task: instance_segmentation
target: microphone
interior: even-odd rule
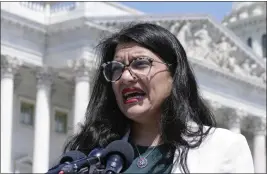
[[[116,154],[112,155],[108,158],[106,167],[105,172],[105,174],[115,174],[120,172],[123,168],[124,161],[123,160],[120,155],[119,155]]]
[[[58,174],[64,166],[65,166],[71,163],[72,162],[82,158],[85,158],[86,156],[85,154],[79,151],[75,150],[74,151],[70,151],[65,153],[62,157],[58,165],[55,166],[48,170],[49,171],[45,174]]]
[[[122,140],[117,140],[112,142],[106,147],[106,148],[101,151],[95,151],[97,152],[95,156],[93,154],[91,157],[87,157],[74,161],[67,166],[65,167],[69,170],[66,172],[70,172],[69,168],[70,169],[75,169],[76,172],[85,167],[91,167],[89,166],[101,163],[99,164],[107,164],[109,165],[106,172],[112,172],[119,173],[120,171],[125,169],[129,167],[132,162],[134,158],[134,151],[132,147],[129,143]]]
[[[90,174],[102,174],[105,169],[105,165],[104,165],[100,162],[96,163],[94,166],[90,166],[89,170],[88,168]],[[101,154],[102,150],[105,150],[102,148],[97,148],[93,149],[89,154],[88,157],[92,157],[97,156],[95,157],[100,157],[102,153]]]
[[[108,145],[107,149],[112,149],[110,154],[107,156],[105,173],[107,174],[111,174],[118,173],[128,168],[131,164],[134,158],[134,151],[132,147],[129,143],[122,140],[118,140],[113,142],[109,145]]]
[[[95,150],[95,152],[91,152],[88,157],[80,154],[84,154],[78,151],[70,152],[72,158],[73,155],[76,156],[82,157],[77,159],[70,162],[68,161],[70,156],[66,155],[62,158],[60,162],[64,162],[65,163],[55,167],[53,171],[49,170],[50,171],[46,174],[54,174],[73,173],[77,172],[83,168],[88,167],[89,167],[98,163],[103,164],[108,164],[108,171],[119,172],[124,169],[128,168],[128,167],[132,162],[134,158],[134,151],[132,147],[129,143],[122,140],[117,140],[115,141],[110,143],[105,149],[101,150]],[[79,153],[79,155],[76,155],[76,153]],[[68,163],[65,162],[67,161]]]

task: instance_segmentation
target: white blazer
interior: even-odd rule
[[[194,149],[190,149],[188,153],[187,162],[190,173],[254,173],[254,169],[252,156],[247,142],[244,136],[240,134],[234,133],[226,129],[218,128],[212,128],[208,136],[207,136],[199,147]],[[172,168],[172,173],[182,173],[178,164],[177,164]],[[178,151],[176,151],[175,155],[177,159]],[[206,125],[204,128],[207,129]]]
[[[247,142],[244,136],[240,134],[234,133],[226,129],[218,128],[212,128],[202,143],[198,148],[190,149],[188,153],[187,159],[187,163],[190,173],[254,173],[254,168],[252,156]],[[172,173],[183,173],[178,163],[173,166]],[[123,139],[127,140],[130,132],[129,130]],[[175,153],[174,162],[178,156],[178,149]],[[204,126],[204,129],[208,129],[208,126]]]

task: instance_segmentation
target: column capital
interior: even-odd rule
[[[75,76],[75,80],[78,81],[89,81],[92,71],[91,72],[93,62],[88,59],[84,58],[80,58],[82,59],[69,60],[68,63],[68,67],[72,69],[73,72],[74,70]]]
[[[13,78],[15,73],[17,73],[17,72],[19,68],[22,64],[22,61],[16,58],[6,55],[1,55],[1,78]]]
[[[38,67],[35,72],[36,74],[37,85],[37,89],[40,88],[44,88],[42,87],[48,88],[50,89],[52,84],[54,72],[52,69],[53,68],[47,67]]]
[[[224,106],[222,104],[216,101],[208,100],[208,103],[213,110],[216,111],[216,110],[221,108]]]
[[[245,111],[241,109],[229,109],[229,111],[225,117],[225,121],[228,126],[230,127],[228,128],[240,128],[241,126],[241,124],[243,120],[247,115],[248,117],[248,113]]]
[[[254,119],[253,117],[252,123],[253,127],[252,125],[252,131],[253,131],[255,135],[266,135],[266,119],[262,117],[255,117]]]
[[[239,108],[234,110],[234,114],[237,114],[235,115],[242,119],[248,116],[249,115],[248,112],[244,111],[246,110],[240,109]]]

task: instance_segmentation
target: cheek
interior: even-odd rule
[[[112,88],[116,98],[116,100],[118,100],[119,94],[119,85],[116,83],[112,83]]]
[[[158,75],[160,76],[153,78],[155,79],[151,79],[150,88],[151,99],[156,101],[153,102],[161,102],[170,95],[170,94],[172,87],[172,79],[169,73],[164,74]]]

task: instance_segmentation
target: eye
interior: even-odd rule
[[[150,67],[150,63],[151,64],[149,60],[145,58],[138,58],[131,63],[131,68],[136,69],[141,69]]]
[[[105,75],[107,78],[112,80],[118,78],[120,76],[124,66],[121,63],[117,62],[113,61],[115,62],[109,62],[111,63],[107,64],[104,70]]]
[[[115,72],[115,74],[121,72],[123,68],[123,64],[122,66],[121,64],[116,62],[117,63],[113,62],[115,63],[111,63],[110,71],[114,74]]]

